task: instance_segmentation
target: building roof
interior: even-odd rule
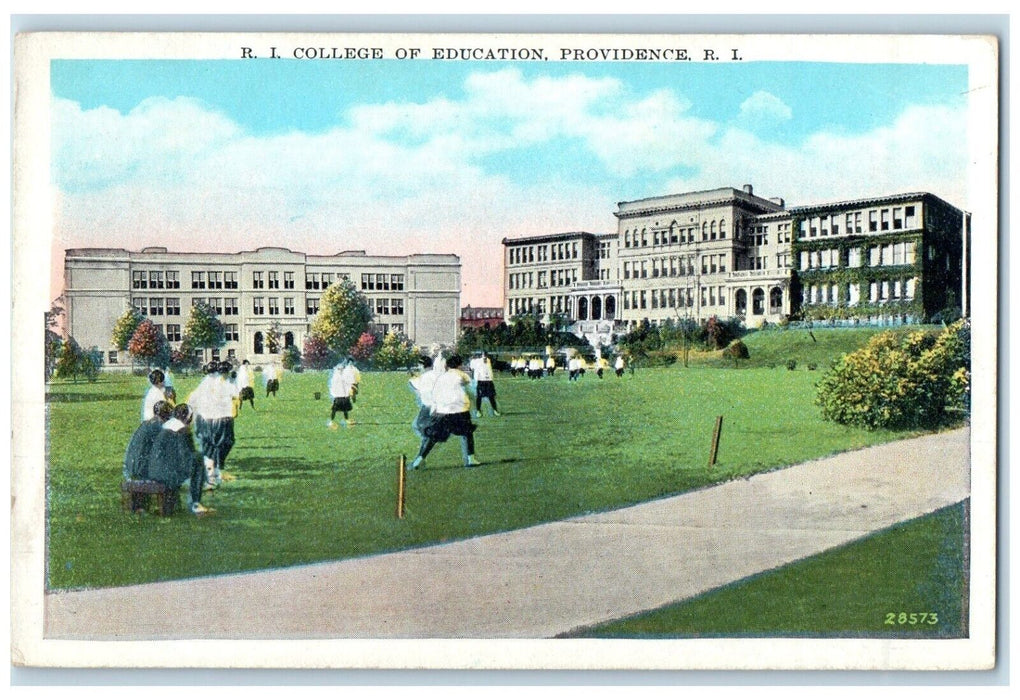
[[[858,199],[790,207],[788,211],[795,214],[801,214],[836,209],[847,209],[908,202],[925,199],[934,200],[956,211],[961,210],[929,192],[909,192],[905,193],[876,196]]]
[[[566,241],[574,239],[593,238],[598,238],[607,234],[595,234],[590,232],[580,231],[575,232],[567,232],[510,238],[509,237],[502,239],[503,246],[525,243],[532,244],[532,243],[555,242]]]
[[[723,204],[738,201],[766,211],[775,211],[783,208],[782,202],[764,198],[753,194],[753,188],[746,184],[743,189],[727,187],[691,192],[657,196],[636,200],[618,202],[618,211],[613,214],[618,218],[622,218],[681,209],[697,208],[709,205]]]

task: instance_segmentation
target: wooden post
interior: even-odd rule
[[[711,467],[716,463],[717,454],[719,445],[723,416],[717,416],[712,440],[710,458],[708,466]]]
[[[405,503],[405,495],[406,491],[405,487],[406,479],[406,456],[402,454],[398,460],[397,500],[396,515],[398,519],[404,519]]]

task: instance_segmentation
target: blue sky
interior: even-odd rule
[[[613,231],[616,202],[673,192],[753,183],[757,194],[784,197],[790,205],[925,189],[963,207],[965,201],[967,70],[962,66],[912,64],[734,63],[721,64],[410,61],[272,61],[64,60],[51,63],[53,174],[58,200],[58,246],[103,245],[137,248],[162,244],[174,249],[237,250],[275,243],[316,254],[356,248],[387,254],[411,250],[455,252],[464,258],[464,304],[500,304],[500,239],[506,237],[568,230]]]

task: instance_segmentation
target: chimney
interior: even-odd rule
[[[745,184],[743,187],[743,191],[749,195],[753,195],[753,188],[751,184]]]
[[[781,209],[785,208],[785,200],[781,197],[771,197],[770,201],[778,205]]]

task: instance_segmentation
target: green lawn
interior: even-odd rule
[[[610,623],[579,630],[564,636],[611,638],[649,638],[759,636],[831,636],[929,638],[967,637],[965,577],[966,503],[961,503],[811,558],[731,584],[683,602]]]
[[[739,368],[785,368],[788,360],[793,359],[797,364],[797,371],[807,370],[809,365],[814,364],[819,372],[826,370],[839,355],[850,352],[864,345],[873,336],[880,332],[888,331],[901,335],[921,329],[941,331],[943,326],[903,326],[886,328],[861,327],[855,328],[815,328],[811,329],[793,328],[784,329],[776,327],[749,333],[742,339],[749,350],[750,357],[739,362]],[[701,366],[733,368],[733,361],[722,357],[720,352],[700,354],[692,353],[691,361]]]
[[[217,512],[202,520],[181,512],[170,520],[121,512],[119,488],[123,450],[137,424],[146,381],[141,377],[104,375],[96,384],[53,383],[49,388],[48,585],[51,589],[108,586],[249,570],[359,556],[511,529],[631,504],[834,453],[904,437],[904,433],[860,430],[823,422],[812,402],[819,372],[758,368],[737,371],[675,366],[600,380],[591,374],[572,384],[562,372],[552,379],[496,378],[502,418],[482,417],[475,439],[482,469],[462,469],[457,438],[435,449],[425,469],[408,474],[407,518],[395,519],[396,461],[400,453],[413,457],[418,443],[409,426],[417,410],[404,373],[365,373],[352,429],[326,430],[329,407],[324,373],[286,374],[277,399],[256,398],[257,413],[246,408],[236,421],[237,443],[227,465],[237,478],[203,500]],[[706,467],[715,416],[725,415],[717,467]],[[179,395],[186,397],[199,378],[178,378]]]

